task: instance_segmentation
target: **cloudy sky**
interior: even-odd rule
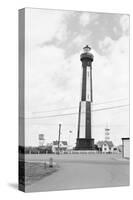
[[[81,69],[80,54],[83,48],[87,43],[92,49],[92,53],[94,54],[93,71],[93,84],[92,127],[92,135],[95,141],[104,140],[104,130],[107,123],[110,130],[110,138],[116,145],[121,143],[121,137],[129,137],[129,129],[128,125],[129,117],[129,110],[128,106],[112,109],[98,111],[99,109],[129,104],[129,16],[124,14],[111,14],[69,11],[48,10],[40,9],[32,9],[26,8],[26,20],[25,37],[26,45],[25,49],[26,57],[25,61],[26,67],[25,72],[25,108],[26,140],[26,145],[38,145],[38,134],[42,132],[45,136],[45,143],[58,139],[58,124],[62,123],[62,129],[61,140],[69,140],[72,146],[75,144],[77,135],[78,109],[81,91]],[[71,134],[69,134],[69,130],[73,130]],[[72,115],[62,115],[67,113]]]

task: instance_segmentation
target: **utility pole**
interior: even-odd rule
[[[61,124],[59,124],[59,129],[58,142],[58,155],[60,151],[60,141],[61,129]]]

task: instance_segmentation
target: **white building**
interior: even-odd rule
[[[97,146],[100,152],[101,151],[104,153],[108,153],[112,152],[112,149],[114,145],[113,145],[112,141],[99,141],[97,144]]]
[[[52,146],[52,150],[55,154],[56,151],[57,153],[59,149],[60,152],[66,151],[68,148],[68,146],[67,141],[60,141],[59,148],[58,150],[58,141],[53,141]]]
[[[130,138],[122,138],[122,157],[125,158],[130,158]]]

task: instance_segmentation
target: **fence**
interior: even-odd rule
[[[114,152],[116,151],[112,152],[104,152],[96,150],[69,150],[65,151],[55,152],[55,154],[59,154],[57,153],[64,154],[120,154],[120,152]]]

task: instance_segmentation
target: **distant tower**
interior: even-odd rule
[[[105,141],[109,141],[110,139],[110,128],[109,130],[108,125],[106,125],[105,132]]]
[[[91,48],[88,45],[83,48],[83,53],[81,53],[80,58],[80,59],[82,63],[82,83],[81,96],[81,100],[79,104],[79,108],[78,127],[78,132],[77,136],[76,147],[75,149],[80,150],[90,150],[94,149],[94,139],[92,139],[91,132],[91,111],[92,93],[92,69],[93,55],[94,54],[90,53]]]
[[[39,134],[38,136],[39,142],[39,146],[43,146],[44,144],[44,139],[45,141],[44,136],[44,134]]]

